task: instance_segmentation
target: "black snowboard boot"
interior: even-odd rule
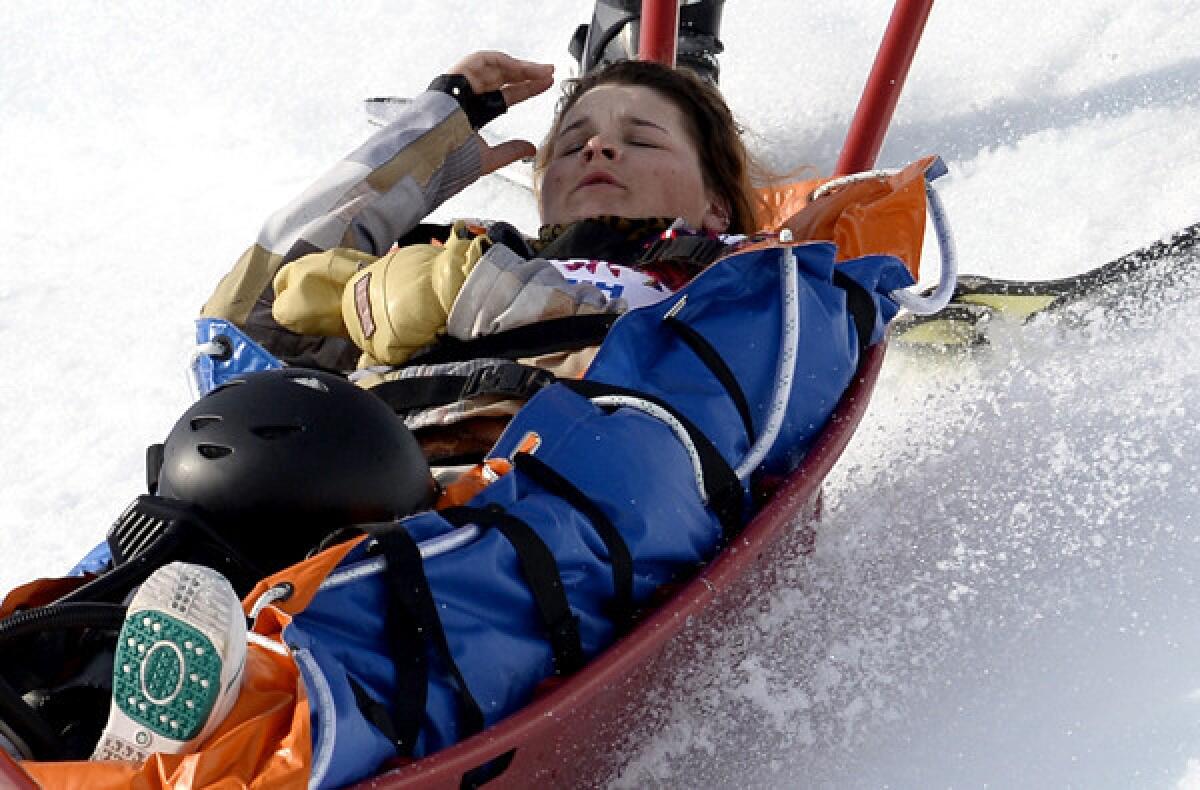
[[[591,24],[579,25],[569,45],[569,51],[579,63],[581,74],[586,74],[604,65],[623,60],[635,59],[638,55],[641,0],[597,0]],[[677,52],[677,65],[688,68],[715,85],[719,79],[719,65],[716,57],[725,49],[718,37],[724,0],[683,0],[680,8],[679,37]]]

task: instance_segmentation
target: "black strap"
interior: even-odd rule
[[[863,286],[836,267],[833,273],[833,283],[846,291],[847,309],[853,319],[857,334],[857,342],[860,360],[870,345],[876,319],[876,305],[871,293]]]
[[[734,470],[697,426],[671,405],[658,397],[635,390],[592,380],[561,380],[560,384],[585,397],[592,398],[610,395],[620,395],[638,398],[651,402],[668,412],[684,427],[698,454],[704,478],[705,492],[709,506],[720,521],[726,541],[733,539],[743,526],[744,489]]]
[[[542,227],[534,247],[539,258],[560,260],[583,259],[622,265],[635,265],[648,243],[668,228],[673,220],[664,218],[618,218],[611,215],[574,221],[563,225]]]
[[[736,408],[742,421],[749,443],[753,445],[756,435],[748,402],[744,392],[729,366],[712,345],[698,331],[675,316],[669,315],[664,317],[664,323],[674,330],[704,364],[728,393]]]
[[[469,375],[439,374],[410,377],[386,381],[373,387],[369,390],[385,401],[396,413],[402,413],[445,405],[484,395],[500,396],[525,400],[555,380],[555,375],[544,369],[512,362],[500,362],[495,364],[481,366]]]
[[[398,745],[400,741],[400,736],[396,729],[397,721],[384,703],[375,700],[365,688],[352,675],[346,674],[356,705],[365,719],[374,726],[391,742]]]
[[[415,581],[403,540],[382,529],[375,536],[378,547],[386,559],[385,581],[388,591],[388,602],[386,618],[386,632],[396,673],[396,687],[393,699],[392,724],[382,732],[390,738],[401,756],[411,756],[414,751],[426,705],[429,674],[427,637],[423,636],[418,611],[422,608],[412,597],[428,592],[427,585]],[[419,568],[419,580],[424,581],[423,568]],[[363,711],[370,719],[375,711]],[[413,589],[415,583],[422,589]]]
[[[487,91],[481,94],[476,93],[465,76],[458,74],[446,74],[436,77],[430,84],[428,90],[443,92],[455,98],[466,115],[473,129],[479,129],[505,112],[508,108],[500,90]]]
[[[484,508],[460,507],[441,511],[441,515],[453,524],[473,523],[495,529],[505,536],[516,553],[519,565],[531,592],[539,617],[552,651],[556,675],[566,675],[577,671],[585,662],[577,618],[570,609],[554,555],[538,534],[524,521],[508,513],[499,505],[493,504]]]
[[[590,522],[608,551],[613,576],[614,598],[609,614],[620,633],[627,631],[632,625],[634,612],[633,591],[633,559],[627,543],[612,522],[599,506],[570,481],[534,455],[527,453],[518,453],[514,458],[515,469],[524,474],[548,492],[564,500]]]
[[[561,351],[576,350],[600,344],[619,315],[610,313],[569,316],[535,323],[464,341],[444,335],[431,347],[410,359],[405,365],[436,364],[486,358],[520,359]]]
[[[393,733],[397,750],[403,756],[411,756],[415,747],[426,705],[429,671],[428,650],[431,645],[456,683],[463,737],[483,731],[484,717],[451,653],[424,570],[419,548],[405,529],[393,522],[364,526],[364,531],[371,535],[386,561],[385,581],[389,596],[387,631],[397,672]]]
[[[698,272],[714,262],[728,250],[730,246],[718,238],[702,235],[674,235],[667,238],[660,238],[647,248],[636,264],[640,268],[664,261],[671,261],[685,264]]]

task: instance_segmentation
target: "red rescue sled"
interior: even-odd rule
[[[636,628],[577,673],[544,692],[529,706],[476,736],[419,761],[393,769],[355,787],[359,790],[400,790],[404,788],[461,788],[487,783],[489,788],[586,787],[609,780],[629,756],[621,741],[632,728],[648,720],[642,708],[655,692],[665,690],[678,660],[703,633],[732,612],[741,611],[759,573],[768,567],[762,560],[788,530],[807,525],[817,514],[821,483],[837,461],[863,417],[884,357],[884,342],[869,349],[860,363],[855,380],[844,394],[829,423],[802,465],[785,480],[732,546],[646,618]],[[839,159],[835,176],[872,168],[933,0],[898,0]],[[644,0],[644,13],[677,12],[675,0]],[[644,41],[640,51],[666,52],[673,60],[674,46],[647,47]],[[670,22],[658,27],[673,33],[677,26]]]
[[[548,686],[529,706],[476,736],[426,758],[393,768],[355,787],[370,789],[493,787],[497,788],[584,787],[604,782],[621,769],[629,754],[622,741],[634,727],[646,727],[645,701],[666,688],[680,656],[687,656],[704,632],[741,609],[769,564],[763,561],[786,532],[810,524],[818,507],[821,483],[841,455],[865,412],[886,351],[882,342],[863,355],[855,379],[805,461],[777,489],[733,545],[638,624],[636,628],[576,674]],[[872,168],[934,0],[898,0],[838,161],[835,176]],[[673,62],[674,41],[653,38],[676,31],[677,0],[644,0],[641,51]],[[0,749],[0,787],[36,788],[29,776]]]

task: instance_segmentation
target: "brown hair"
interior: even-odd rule
[[[539,177],[548,165],[552,147],[567,113],[581,97],[591,89],[604,84],[617,84],[650,88],[674,104],[683,114],[691,141],[698,153],[705,187],[726,203],[729,213],[729,233],[752,233],[758,229],[763,207],[751,179],[751,173],[757,170],[742,141],[740,128],[723,98],[714,86],[686,70],[671,68],[655,62],[629,60],[617,62],[582,77],[566,81],[550,131],[538,152],[535,169]]]

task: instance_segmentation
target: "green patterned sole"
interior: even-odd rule
[[[121,632],[114,662],[114,701],[133,721],[165,737],[185,741],[194,738],[204,726],[220,691],[221,659],[210,640],[199,630],[163,612],[151,610],[129,615]]]
[[[215,730],[236,701],[246,654],[245,622],[237,595],[224,577],[205,567],[176,562],[160,568],[145,581],[132,599],[114,650],[113,694],[108,721],[93,753],[93,759],[141,762],[154,752],[176,754],[192,750]]]

